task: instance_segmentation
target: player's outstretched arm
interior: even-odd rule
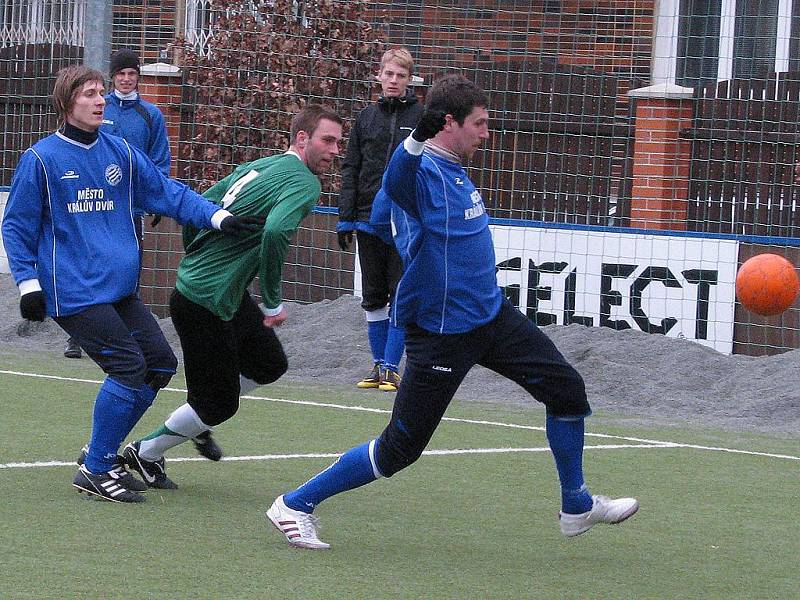
[[[425,141],[432,138],[445,127],[446,119],[446,114],[439,110],[426,110],[421,117],[417,127],[405,141],[399,145],[393,154],[386,171],[383,182],[383,187],[393,202],[409,214],[419,218],[419,212],[417,204],[417,172],[422,159]]]
[[[259,231],[263,228],[265,221],[265,216],[240,216],[230,214],[221,220],[219,228],[221,232],[229,235],[242,236],[246,236]]]
[[[36,289],[39,289],[37,264],[44,202],[47,196],[44,167],[37,154],[31,148],[23,154],[14,173],[2,223],[2,232],[3,244],[12,274],[17,285],[27,281],[35,281]]]
[[[142,205],[148,212],[169,215],[181,224],[190,223],[196,227],[204,229],[217,229],[228,235],[246,236],[261,230],[264,224],[264,218],[257,216],[239,216],[222,209],[180,182],[167,178],[145,154],[133,148],[134,167],[139,185],[135,186],[138,204]]]
[[[146,155],[135,148],[130,148],[133,159],[132,169],[135,175],[134,202],[150,213],[168,215],[183,225],[187,223],[201,229],[216,229],[230,235],[242,236],[251,234],[263,228],[264,219],[259,217],[234,215],[214,204],[184,184],[166,177]]]
[[[436,136],[444,127],[446,123],[446,112],[434,109],[432,110],[426,109],[423,113],[417,126],[411,134],[411,137],[418,142],[423,142]]]
[[[200,229],[219,229],[221,222],[229,213],[215,215],[220,209],[184,184],[166,177],[156,166],[149,157],[139,150],[128,145],[132,159],[131,167],[133,176],[133,203],[148,213],[165,215],[171,217],[181,224],[190,223]]]

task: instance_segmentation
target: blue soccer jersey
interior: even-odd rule
[[[393,203],[391,223],[397,248],[404,262],[404,274],[397,288],[391,314],[392,322],[400,327],[412,323],[434,333],[463,333],[487,323],[499,313],[503,298],[496,280],[494,246],[482,197],[460,164],[424,150],[424,144],[409,137],[395,151],[384,175],[382,190],[375,199],[385,203],[387,197]],[[386,209],[379,207],[372,212],[377,219]]]
[[[155,105],[138,97],[130,100],[122,100],[113,92],[105,96],[106,103],[101,131],[125,138],[133,146],[143,151],[153,162],[165,176],[170,177],[170,168],[171,156],[164,118],[161,112]]]
[[[44,293],[47,312],[49,316],[65,316],[76,313],[91,305],[113,303],[135,292],[139,275],[140,257],[133,214],[138,210],[167,215],[182,223],[189,222],[200,228],[211,228],[211,216],[220,209],[184,185],[166,178],[146,156],[123,139],[100,132],[97,140],[88,146],[56,133],[41,140],[23,154],[14,174],[2,224],[3,239],[12,273],[17,284],[36,279]]]

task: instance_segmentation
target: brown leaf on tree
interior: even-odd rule
[[[321,102],[335,109],[346,120],[345,131],[360,110],[370,102],[377,62],[385,46],[381,31],[365,19],[379,12],[365,0],[342,1],[324,0],[274,0],[268,3],[253,3],[248,0],[215,0],[210,17],[211,27],[207,52],[201,53],[177,37],[172,52],[182,58],[184,83],[181,139],[192,140],[179,148],[180,172],[193,184],[203,190],[230,172],[235,165],[284,150],[288,147],[288,132],[292,116],[310,102]],[[322,185],[327,194],[338,186],[339,177],[325,177]]]

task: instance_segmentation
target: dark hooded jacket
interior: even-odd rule
[[[342,181],[338,204],[339,210],[339,221],[336,231],[348,231],[361,230],[370,232],[369,220],[373,200],[380,187],[383,173],[394,150],[415,128],[424,109],[410,89],[403,98],[388,98],[381,96],[376,103],[364,108],[359,114],[351,130],[346,153],[342,167]]]

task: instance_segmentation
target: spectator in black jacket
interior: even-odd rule
[[[384,170],[394,150],[414,129],[422,112],[422,106],[408,87],[413,71],[413,58],[406,48],[394,48],[383,53],[378,78],[382,91],[376,103],[367,107],[360,112],[351,131],[342,170],[342,182],[339,200],[339,219],[337,230],[339,246],[344,252],[348,249],[355,233],[357,237],[357,250],[362,276],[362,307],[366,314],[369,341],[374,363],[368,375],[356,384],[358,388],[377,388],[384,391],[396,391],[400,381],[398,366],[404,350],[404,332],[400,329],[390,326],[388,310],[402,272],[402,262],[395,247],[382,241],[370,224],[370,214],[373,200],[380,187]]]

